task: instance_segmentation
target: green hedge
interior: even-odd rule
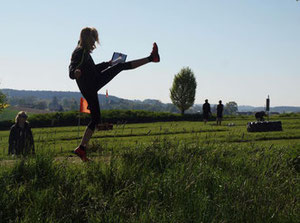
[[[101,112],[103,122],[116,123],[143,123],[152,122],[175,121],[202,121],[202,114],[187,114],[183,116],[179,114],[170,113],[166,112],[155,112],[140,110],[105,110]],[[28,120],[30,123],[31,127],[36,127],[69,126],[74,126],[78,125],[78,119],[80,114],[80,125],[87,125],[90,120],[90,115],[73,111],[68,112],[61,112],[42,114],[34,114],[29,116]],[[0,130],[6,130],[10,128],[13,124],[15,120],[10,120],[6,121],[0,121]],[[214,120],[214,116],[210,119]]]

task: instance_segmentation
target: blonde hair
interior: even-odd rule
[[[89,53],[93,51],[96,48],[95,43],[92,45],[90,45],[91,40],[93,40],[99,44],[98,32],[95,28],[91,27],[86,27],[82,29],[80,35],[80,39],[78,45],[78,46],[83,48],[89,52]]]
[[[27,115],[25,111],[22,111],[18,112],[17,116],[15,118],[15,123],[18,123],[19,122],[19,118],[22,117],[26,118],[26,120],[28,116]]]

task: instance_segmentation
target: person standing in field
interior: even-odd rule
[[[217,120],[217,125],[221,125],[222,120],[223,116],[223,109],[224,107],[221,100],[220,100],[218,105],[217,106],[217,118],[216,122]]]
[[[8,154],[11,155],[24,155],[33,154],[35,153],[33,135],[30,127],[28,122],[27,121],[27,115],[24,111],[20,111],[17,115],[15,119],[15,124],[11,127],[10,131],[9,140],[9,147]]]
[[[112,61],[104,62],[99,64],[95,64],[90,54],[96,47],[95,43],[99,43],[98,31],[94,28],[90,27],[86,27],[81,30],[79,42],[72,54],[71,61],[69,68],[69,77],[72,79],[76,79],[77,84],[84,98],[87,100],[89,108],[91,112],[91,120],[85,131],[80,144],[73,152],[80,157],[84,161],[88,161],[86,154],[86,149],[89,141],[94,132],[96,127],[100,127],[101,116],[98,98],[98,91],[109,82],[118,74],[122,71],[127,70],[134,69],[150,62],[160,62],[157,44],[154,42],[152,51],[149,56],[139,59],[114,65],[112,65]]]
[[[203,113],[203,120],[205,125],[208,120],[211,114],[211,110],[210,105],[208,102],[208,99],[206,99],[205,102],[202,107]]]

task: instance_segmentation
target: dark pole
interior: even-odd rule
[[[270,99],[268,94],[268,98],[266,100],[266,109],[268,117],[268,121],[269,121],[269,117],[270,105]]]

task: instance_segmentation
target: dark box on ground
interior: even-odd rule
[[[277,131],[282,131],[282,126],[281,121],[259,121],[255,122],[249,122],[247,125],[247,131],[250,132],[260,132]]]

